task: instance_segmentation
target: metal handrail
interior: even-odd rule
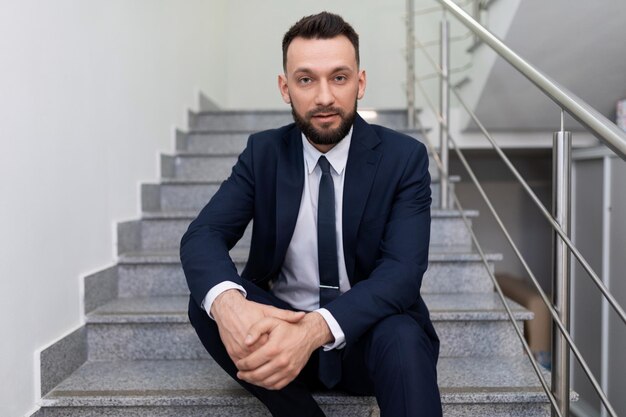
[[[538,378],[552,405],[557,411],[558,417],[563,417],[558,408],[555,397],[550,391],[549,387],[540,369],[540,366],[532,354],[529,344],[524,338],[523,333],[519,328],[508,303],[490,267],[487,259],[481,247],[462,206],[455,193],[451,192],[454,202],[460,213],[465,226],[471,235],[472,241],[477,249],[484,265],[510,320],[513,324],[517,335],[522,344],[525,351]],[[422,135],[426,140],[426,144],[440,172],[444,169],[442,162],[433,145],[427,132],[418,115],[417,120]],[[424,98],[429,100],[420,82],[417,82],[421,92],[426,96]],[[525,261],[521,259],[525,266]]]
[[[449,137],[459,158],[469,174],[495,219],[521,263],[531,279],[543,302],[548,309],[554,321],[565,338],[574,355],[579,362],[584,372],[592,384],[593,387],[612,417],[618,417],[606,396],[574,342],[570,334],[565,327],[552,303],[550,302],[535,276],[530,269],[518,248],[515,244],[484,190],[452,137]],[[554,410],[558,410],[557,406]]]
[[[440,67],[436,64],[424,46],[420,46],[422,51],[438,73],[445,84],[445,88],[448,92],[451,87],[457,98],[462,105],[476,123],[502,159],[541,210],[542,214],[546,217],[557,234],[561,237],[561,241],[565,243],[594,281],[605,297],[620,316],[625,323],[626,321],[626,316],[621,308],[604,285],[571,242],[566,233],[560,225],[548,212],[510,161],[491,137],[478,118],[465,102],[458,92],[456,88],[447,86],[449,70],[447,60],[442,58]],[[561,340],[565,340],[579,362],[600,398],[605,408],[611,416],[616,416],[615,412],[605,395],[573,341],[558,313],[541,288],[534,275],[516,246],[483,189],[478,180],[453,139],[448,133],[447,135],[446,142],[442,142],[442,151],[444,146],[448,147],[447,141],[449,140],[452,146],[471,177],[488,206],[513,249],[515,253],[523,265],[541,296],[542,300],[549,310],[555,323],[561,333]],[[564,109],[574,116],[612,149],[615,147],[619,148],[620,142],[626,135],[620,131],[605,118],[596,111],[588,106],[586,103],[567,91],[561,88],[555,83],[549,80],[554,88],[558,89],[559,93],[565,95],[570,102],[564,103],[548,91],[546,91],[542,88],[541,83],[534,80],[521,69],[516,67],[521,72],[525,75],[549,96],[558,103],[562,105]],[[569,391],[567,384],[563,385],[559,382],[557,390],[562,403],[558,406],[541,375],[538,373],[544,389],[549,396],[551,404],[557,415],[561,416],[568,411],[568,406],[563,404],[569,402]],[[441,112],[437,112],[421,84],[420,80],[416,80],[421,92],[439,121],[441,128],[448,128],[448,120],[447,110],[442,107]],[[466,225],[470,231],[474,243],[481,253],[484,263],[486,261],[473,232],[469,226],[469,223],[463,215]],[[447,32],[442,25],[442,50],[447,49],[447,45],[448,38]],[[435,159],[443,175],[448,175],[444,172],[447,170],[446,163]],[[618,142],[613,141],[612,135],[602,136],[607,131],[612,132],[613,130],[617,131]],[[498,40],[479,24],[472,19],[464,16],[499,42]],[[524,62],[528,67],[546,79],[548,78],[537,71],[529,64]],[[536,365],[535,361],[528,350],[527,352],[534,368]],[[563,116],[561,119],[561,136],[567,134],[563,130]],[[517,325],[512,315],[509,316],[517,331],[518,331]],[[445,6],[450,0],[438,0]],[[462,211],[462,208],[455,195],[454,196],[458,207]],[[587,118],[592,118],[585,123],[580,120]],[[508,311],[508,307],[502,295],[501,297]],[[445,23],[445,9],[444,12],[444,24],[447,29],[447,23]],[[498,284],[494,283],[499,293],[500,291]],[[624,155],[617,152],[616,153],[626,159]],[[580,114],[573,114],[581,109]],[[422,126],[422,131],[427,139],[425,132]],[[564,304],[563,308],[567,308],[567,304]],[[575,106],[566,106],[573,103]],[[512,54],[514,55],[513,51],[507,50]],[[600,124],[603,129],[596,126]],[[522,333],[518,332],[518,338]],[[523,62],[516,54],[515,56]],[[442,52],[442,57],[446,55]]]
[[[522,186],[531,199],[539,209],[545,219],[549,222],[552,227],[559,235],[583,268],[589,275],[592,279],[594,283],[606,298],[622,321],[626,324],[626,314],[624,310],[603,283],[580,252],[571,241],[563,229],[553,218],[530,187],[491,136],[482,123],[468,105],[458,91],[456,87],[452,86],[451,89],[462,106],[467,112],[500,157]],[[437,73],[444,78],[443,72],[426,49],[420,48]],[[626,154],[621,158],[626,160]],[[626,141],[626,134],[622,133]],[[588,105],[581,100],[582,104]],[[607,120],[607,123],[614,125]],[[438,0],[441,1],[449,1],[447,0]],[[415,42],[419,45],[419,41]]]
[[[429,74],[422,76],[416,78],[420,80],[424,80],[440,76],[440,71],[441,71],[440,67],[436,65],[432,59],[430,59],[431,64],[435,66],[437,72]],[[472,67],[472,61],[471,61],[464,65],[459,67],[451,68],[448,70],[450,74],[464,71]],[[414,41],[414,45],[423,50],[425,50],[426,44],[415,37]],[[430,58],[430,55],[427,56]]]
[[[450,68],[449,71],[450,74],[457,74],[465,71],[469,69],[473,66],[471,60],[470,62],[462,66],[458,67]],[[424,75],[417,76],[416,79],[417,80],[423,81],[439,77],[439,74],[435,72],[436,73],[431,73]]]
[[[437,0],[478,37],[509,63],[575,119],[583,125],[618,155],[623,159],[626,159],[626,133],[622,131],[605,117],[571,92],[541,72],[518,55],[484,27],[477,22],[462,9],[450,0]]]
[[[473,36],[472,32],[469,30],[462,35],[452,36],[451,35],[449,39],[452,43],[452,41],[456,42],[460,41],[465,40]],[[439,46],[440,41],[437,39],[438,40],[427,41],[420,44],[424,47]]]
[[[453,138],[448,136],[462,164],[468,173],[497,223],[528,275],[554,320],[591,383],[609,413],[613,417],[618,417],[609,401],[574,342],[547,296],[512,238],[469,164]],[[486,259],[471,227],[468,222],[464,222],[472,235],[472,239],[486,266],[491,277],[492,273],[488,265]],[[418,81],[418,87],[438,120],[442,120],[441,116],[432,104],[421,84]],[[543,387],[552,402],[553,395],[544,383],[543,377],[537,372],[535,359],[530,352],[529,358],[537,374],[542,382]],[[433,149],[426,131],[422,127],[422,133],[427,140],[429,148]],[[454,194],[455,203],[461,212],[462,217],[465,217],[458,199]],[[444,169],[440,161],[438,157],[435,160],[439,168]],[[512,316],[509,316],[512,322],[517,330],[517,324]],[[558,415],[562,416],[557,406],[554,408]],[[496,281],[496,290],[500,293],[500,288]],[[504,304],[508,311],[508,304],[503,300]],[[522,335],[523,345],[527,345]]]
[[[541,213],[563,240],[583,268],[589,275],[595,284],[609,302],[622,321],[626,324],[626,314],[623,309],[604,284],[564,231],[560,225],[556,222],[524,179],[501,149],[496,143],[484,126],[459,93],[456,87],[451,88],[460,103],[468,113],[474,122],[476,123],[483,134],[488,140],[509,169],[520,183],[531,199],[540,210]]]

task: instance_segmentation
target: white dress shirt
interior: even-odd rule
[[[317,163],[320,156],[325,155],[332,168],[331,173],[334,182],[337,249],[339,271],[340,293],[350,290],[350,285],[346,270],[343,250],[342,225],[343,190],[346,166],[352,133],[352,128],[345,138],[324,155],[302,135],[303,153],[305,172],[302,198],[293,235],[286,252],[285,259],[278,277],[271,287],[272,293],[299,311],[315,311],[322,315],[334,337],[334,342],[323,346],[325,350],[345,347],[345,336],[340,326],[329,311],[319,307],[319,280],[317,238],[317,208],[321,170]],[[203,307],[210,315],[211,305],[218,295],[229,289],[238,289],[245,297],[246,293],[243,288],[231,281],[225,281],[211,288],[204,300]]]

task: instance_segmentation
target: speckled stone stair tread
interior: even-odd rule
[[[197,211],[187,210],[163,210],[161,211],[144,211],[142,214],[142,218],[147,219],[159,219],[163,218],[168,219],[182,219],[191,221],[198,215]],[[461,218],[461,214],[459,210],[445,209],[431,209],[431,218],[452,219]],[[479,213],[477,210],[464,210],[463,213],[467,218],[474,218],[478,217]]]
[[[269,110],[265,111],[243,110],[235,110],[231,111],[219,111],[192,113],[190,116],[190,130],[214,130],[212,131],[248,130],[255,131],[274,128],[291,123],[293,119],[290,111]],[[380,124],[392,128],[403,128],[407,126],[407,111],[401,109],[395,110],[378,110],[376,119],[370,122]]]
[[[127,222],[136,224],[140,239],[141,247],[147,249],[155,249],[178,248],[181,237],[198,212],[186,211],[161,210],[152,212],[145,212],[142,219],[137,221]],[[433,209],[432,217],[430,243],[435,246],[450,245],[471,245],[471,236],[465,227],[462,217],[449,212],[440,213]],[[237,246],[248,246],[251,238],[252,228],[252,222],[247,228]],[[118,241],[123,247],[128,247],[126,235],[121,234]],[[468,212],[468,219],[471,224],[471,219],[475,217],[475,212]],[[132,241],[136,240],[136,235],[132,234]]]
[[[179,251],[175,249],[156,249],[154,250],[147,250],[123,253],[119,255],[119,262],[126,264],[149,262],[162,263],[180,263]],[[429,253],[429,262],[450,260],[453,261],[479,261],[482,259],[479,254],[473,251],[471,247],[465,246],[441,246],[431,245]],[[239,247],[235,246],[229,253],[234,262],[245,262],[247,258],[249,249],[248,247]],[[498,261],[502,259],[502,255],[497,253],[487,252],[485,255],[486,259],[492,261]]]
[[[188,291],[184,275],[180,266],[178,250],[144,250],[120,254],[118,269],[119,296],[186,295]],[[432,246],[429,255],[429,267],[424,276],[422,283],[422,293],[470,293],[493,292],[493,285],[488,273],[479,255],[472,252],[470,247],[464,246],[450,246],[440,247]],[[243,270],[248,254],[249,248],[243,246],[234,248],[231,252],[231,256],[238,270]],[[487,253],[487,260],[492,268],[493,263],[501,259],[501,255],[496,253]]]
[[[86,320],[90,323],[98,323],[114,321],[123,322],[122,319],[130,321],[154,321],[161,320],[187,322],[186,316],[187,312],[188,295],[175,296],[149,297],[119,298],[98,308],[89,314]],[[475,294],[424,294],[423,299],[428,304],[432,320],[460,320],[474,318],[488,320],[507,320],[507,315],[497,293],[477,293]],[[517,320],[528,320],[533,318],[532,313],[513,301],[506,299]]]
[[[108,303],[89,314],[87,318],[88,328],[89,358],[96,360],[131,359],[193,359],[207,356],[188,323],[187,314],[188,296],[176,296],[120,298]],[[431,318],[441,340],[440,357],[495,356],[516,356],[521,354],[519,343],[502,304],[495,293],[478,294],[425,294],[424,299],[431,309]],[[511,301],[514,317],[519,322],[533,318],[532,314]]]
[[[211,180],[193,179],[183,179],[172,177],[163,177],[159,183],[146,183],[142,185],[142,208],[147,211],[156,210],[169,210],[173,211],[184,210],[198,212],[207,203],[217,190],[222,182],[230,172],[230,171],[222,177]],[[436,178],[433,178],[431,183],[432,203],[433,208],[439,207],[439,194],[440,186]],[[450,194],[453,192],[454,186],[460,179],[451,175],[450,180],[451,186],[449,190]]]
[[[249,137],[254,131],[222,131],[200,130],[193,130],[189,132],[177,132],[176,149],[177,153],[190,152],[204,154],[239,154],[245,147]],[[418,130],[398,129],[402,132],[417,139],[422,139],[422,133]]]
[[[210,359],[198,360],[87,362],[72,376],[56,387],[44,400],[45,405],[94,404],[107,398],[117,398],[120,404],[141,404],[142,391],[146,396],[144,404],[164,403],[187,398],[191,404],[213,404],[217,401],[239,401],[249,402],[248,395]],[[500,357],[496,362],[491,358],[440,358],[438,365],[438,378],[444,401],[458,401],[460,396],[466,402],[495,401],[511,396],[528,401],[544,401],[545,397],[527,359],[520,357]],[[321,400],[342,394],[320,394]],[[489,388],[497,388],[496,392],[490,394]]]

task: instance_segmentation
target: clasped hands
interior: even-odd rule
[[[211,308],[211,312],[218,326],[221,339],[229,355],[239,371],[236,376],[242,380],[267,389],[276,390],[281,389],[294,380],[306,364],[313,352],[321,346],[332,341],[333,337],[323,317],[317,313],[295,312],[253,302],[245,299],[238,290],[227,290],[216,298]]]

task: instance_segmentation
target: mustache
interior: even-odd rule
[[[311,110],[306,113],[306,117],[309,118],[313,117],[320,114],[325,114],[334,113],[338,114],[343,117],[344,115],[344,111],[340,108],[338,108],[330,106],[326,106],[322,107],[315,107],[317,108]]]

